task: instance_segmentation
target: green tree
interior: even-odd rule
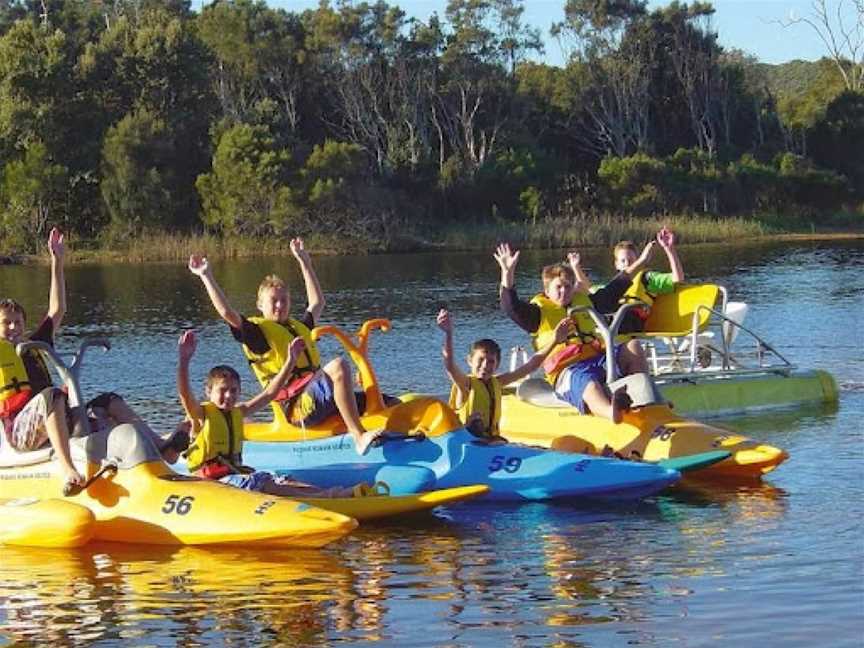
[[[221,134],[213,159],[212,170],[208,173],[200,175],[196,183],[203,207],[203,219],[205,224],[219,231],[255,235],[266,235],[281,232],[283,228],[292,226],[298,214],[294,192],[286,185],[290,156],[287,151],[278,149],[267,128],[260,125],[235,124]]]
[[[36,141],[27,147],[22,158],[8,162],[3,169],[1,199],[2,209],[3,237],[6,244],[26,252],[35,252],[52,225],[63,225],[65,191],[68,169],[52,162],[43,143]]]
[[[812,158],[819,166],[835,170],[847,178],[855,194],[859,199],[864,197],[864,158],[861,153],[864,149],[864,93],[846,91],[833,100],[827,107],[824,117],[818,120],[808,134]]]
[[[177,185],[172,173],[171,163],[177,156],[164,121],[146,109],[142,109],[126,116],[107,132],[103,147],[101,189],[104,202],[111,219],[112,233],[121,237],[127,237],[148,229],[169,227],[179,221],[181,215],[175,212],[179,203],[175,196]]]

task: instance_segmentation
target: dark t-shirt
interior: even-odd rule
[[[29,379],[31,391],[35,394],[54,384],[50,373],[41,357],[36,354],[39,352],[29,351],[21,358]],[[54,344],[53,332],[53,321],[50,317],[46,316],[34,332],[28,336],[28,340],[45,342],[53,348]]]

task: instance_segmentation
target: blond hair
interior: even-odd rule
[[[615,245],[613,249],[613,258],[616,257],[619,251],[630,251],[638,255],[638,251],[635,243],[629,240],[622,240]]]
[[[278,276],[274,274],[266,275],[258,287],[257,296],[259,301],[264,291],[272,289],[281,289],[287,292],[289,291],[287,284]]]

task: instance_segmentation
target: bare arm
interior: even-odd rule
[[[470,390],[470,381],[467,375],[461,371],[455,361],[453,352],[452,329],[452,321],[447,310],[441,309],[437,317],[437,324],[445,334],[444,341],[442,348],[442,355],[444,359],[445,370],[453,383],[459,389],[461,398],[465,398]]]
[[[236,329],[240,328],[242,323],[242,319],[240,315],[229,303],[224,293],[213,277],[212,271],[206,258],[199,255],[192,255],[189,260],[188,266],[191,272],[200,277],[205,287],[213,305],[220,317],[232,327]]]
[[[592,284],[590,277],[585,273],[581,265],[581,255],[577,252],[573,251],[568,253],[567,258],[569,264],[574,273],[577,283],[576,287],[578,291],[586,293],[589,291]]]
[[[682,263],[677,252],[675,233],[664,226],[657,235],[657,240],[660,245],[666,254],[672,276],[675,283],[680,283],[684,281],[685,277]]]
[[[275,398],[286,382],[296,364],[297,358],[304,348],[304,343],[302,338],[298,337],[292,340],[288,348],[286,359],[280,370],[268,383],[264,390],[248,401],[236,405],[244,416],[253,414],[269,404]]]
[[[307,310],[312,316],[315,323],[319,321],[324,308],[326,304],[325,298],[316,274],[313,268],[311,258],[305,248],[301,238],[293,238],[290,243],[290,248],[292,253],[299,263],[304,282],[308,303]]]
[[[543,362],[554,348],[565,341],[572,322],[569,318],[563,318],[556,327],[554,339],[545,346],[533,354],[529,360],[511,372],[500,374],[497,377],[502,386],[509,384],[529,375],[541,366]]]
[[[628,277],[626,278],[632,279],[635,274],[639,272],[650,259],[653,253],[654,247],[656,240],[652,240],[647,243],[642,252],[637,259],[623,270],[619,273]]]
[[[64,266],[65,254],[64,235],[56,228],[52,228],[49,235],[48,244],[51,260],[51,280],[49,296],[49,303],[47,316],[51,318],[55,335],[60,327],[66,312],[66,291]]]
[[[506,289],[515,288],[515,270],[520,253],[518,250],[513,250],[508,243],[503,243],[498,245],[493,256],[500,268],[501,272],[501,287]]]
[[[189,364],[196,348],[195,331],[187,330],[179,337],[178,347],[177,391],[181,403],[188,417],[194,421],[201,421],[204,417],[203,408],[191,389],[189,377]]]

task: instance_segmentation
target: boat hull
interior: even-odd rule
[[[442,505],[450,505],[484,496],[490,491],[487,485],[474,485],[462,487],[443,489],[413,494],[344,498],[315,498],[299,497],[300,501],[322,509],[336,512],[356,519],[360,522],[426,511]]]
[[[377,481],[384,470],[392,477],[387,481],[393,494],[405,493],[396,477],[403,467],[413,473],[419,469],[435,480],[433,488],[450,488],[474,484],[487,485],[490,489],[487,499],[510,500],[537,500],[563,498],[618,499],[635,499],[655,493],[681,479],[678,471],[650,464],[559,452],[512,443],[490,444],[474,437],[464,427],[451,432],[418,440],[391,441],[371,450],[363,457],[358,456],[351,438],[346,435],[301,442],[246,443],[244,447],[244,460],[258,468],[270,470],[321,486],[349,486],[357,481]]]
[[[839,397],[838,386],[830,373],[822,370],[758,373],[750,375],[723,374],[705,371],[674,378],[666,376],[656,376],[655,381],[662,395],[673,404],[676,412],[699,418],[715,417],[812,404],[836,402]]]
[[[72,450],[76,466],[83,475],[94,477],[81,492],[63,501],[89,509],[95,521],[93,539],[119,542],[172,545],[237,544],[256,546],[320,547],[349,533],[357,524],[355,519],[292,500],[243,490],[218,483],[175,473],[161,459],[150,441],[131,425],[121,425],[110,431],[75,440]],[[7,456],[0,465],[0,498],[55,498],[62,492],[63,482],[57,459],[44,459],[31,453],[10,461]],[[107,457],[115,457],[117,469],[103,474],[98,471]]]
[[[507,394],[502,400],[501,434],[512,441],[534,444],[566,452],[600,454],[607,448],[626,457],[636,456],[646,461],[658,461],[716,451],[727,451],[731,455],[727,458],[687,474],[701,478],[727,478],[756,479],[773,470],[789,457],[785,451],[714,426],[685,419],[663,404],[643,406],[625,413],[623,422],[617,425],[603,418],[581,414],[573,407],[549,408],[531,404],[520,399],[514,394]]]
[[[0,499],[0,544],[23,546],[55,548],[64,547],[77,547],[86,544],[94,535],[96,522],[94,514],[86,507],[78,504],[57,499],[39,499],[29,497],[17,499]]]

